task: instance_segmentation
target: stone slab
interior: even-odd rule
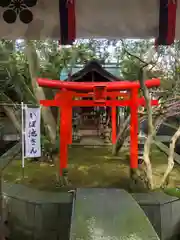
[[[151,192],[149,193],[138,193],[132,194],[132,195],[137,202],[141,205],[159,205],[159,204],[161,205],[166,204],[170,202],[170,203],[174,201],[178,201],[179,199],[177,197],[173,197],[166,194],[162,192]]]
[[[159,236],[161,240],[179,240],[180,238],[180,202],[179,198],[171,196],[168,195],[162,192],[153,192],[151,193],[137,193],[133,194],[134,199],[137,201],[147,216]]]
[[[11,234],[10,238],[21,240],[27,239],[36,240],[55,239],[68,240],[69,238],[70,218],[71,220],[72,207],[73,193],[63,192],[44,192],[29,188],[19,184],[15,184],[3,183],[3,191],[5,206],[5,210],[9,224],[9,229]]]
[[[73,195],[72,193],[64,192],[46,192],[34,189],[24,186],[20,184],[17,184],[3,183],[3,192],[4,196],[10,197],[12,198],[16,198],[19,200],[25,201],[28,202],[34,202],[42,204],[43,203],[71,203],[72,201]]]
[[[143,211],[130,194],[123,190],[115,189],[77,189],[76,196],[73,205],[73,211],[72,216],[70,236],[70,240],[76,240],[101,239],[124,240],[128,239],[139,240],[149,240],[157,240],[159,239],[154,229],[145,215]]]

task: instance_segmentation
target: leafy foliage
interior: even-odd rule
[[[83,40],[79,39],[72,47],[61,48],[56,40],[36,41],[32,41],[36,49],[40,68],[36,74],[40,76],[53,79],[59,79],[60,72],[63,67],[68,68],[71,72],[71,68],[77,63],[83,64],[92,59],[97,59],[102,63],[115,62],[120,68],[119,75],[125,79],[133,81],[139,79],[139,75],[141,63],[140,61],[127,54],[126,49],[133,54],[146,61],[148,57],[146,53],[148,49],[154,45],[154,40],[128,40],[120,41],[112,40],[110,41],[105,39],[97,40],[91,39]],[[0,40],[0,102],[11,103],[17,104],[21,102],[35,104],[37,101],[34,93],[29,70],[29,64],[25,52],[26,42],[22,40],[14,41]],[[174,97],[176,100],[180,90],[180,81],[179,77],[180,71],[180,56],[179,51],[180,47],[180,43],[176,42],[175,44],[169,47],[160,47],[154,57],[154,67],[150,66],[147,75],[148,78],[157,77],[161,77],[161,92],[160,97],[166,101],[167,109],[169,96]],[[49,152],[54,152],[47,139],[42,140],[44,148]],[[44,91],[47,98],[52,98],[55,92],[49,89]],[[162,114],[157,107],[155,112],[160,115]],[[15,111],[17,116],[20,122],[19,113]],[[57,113],[53,111],[55,119],[57,117]],[[176,111],[176,108],[173,108],[171,113]]]

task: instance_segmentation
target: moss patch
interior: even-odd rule
[[[68,167],[69,171],[69,179],[71,183],[70,189],[78,187],[114,187],[128,189],[129,183],[129,159],[128,155],[129,151],[124,151],[119,153],[118,157],[112,157],[111,153],[111,149],[103,148],[92,148],[74,147],[69,149],[69,163]],[[23,183],[28,186],[39,189],[43,190],[60,191],[56,184],[56,169],[54,165],[46,164],[47,163],[31,162],[26,160],[25,169],[25,177]],[[154,179],[156,185],[158,185],[167,166],[167,156],[161,152],[155,147],[153,147],[151,155]],[[21,160],[14,160],[7,168],[4,172],[4,180],[8,182],[22,183],[22,175]],[[176,165],[171,175],[170,180],[169,187],[176,187],[180,186],[180,166]]]
[[[172,196],[180,198],[180,188],[167,188],[163,190],[165,191],[164,192],[169,195]]]

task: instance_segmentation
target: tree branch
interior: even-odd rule
[[[175,145],[177,141],[180,136],[180,126],[173,136],[170,143],[169,149],[168,164],[167,168],[165,172],[162,180],[161,183],[160,187],[164,187],[165,184],[167,179],[168,179],[168,177],[172,170],[174,166],[174,153]]]
[[[144,68],[151,64],[153,65],[151,69],[152,70],[156,64],[158,60],[158,58],[154,63],[152,60],[152,56],[149,62],[147,62],[140,58],[140,57],[129,52],[126,48],[123,40],[121,38],[120,42],[121,41],[123,48],[125,52],[126,53],[130,56],[138,60],[142,63],[143,63],[142,68]]]
[[[150,159],[150,152],[153,139],[154,132],[153,123],[153,116],[152,112],[151,101],[149,91],[147,87],[145,85],[144,81],[146,73],[146,69],[145,69],[148,65],[152,63],[152,59],[153,57],[152,52],[150,56],[149,55],[149,60],[150,61],[146,62],[137,56],[136,56],[132,54],[124,47],[124,51],[129,55],[139,60],[143,64],[140,69],[140,73],[139,80],[142,92],[145,99],[147,111],[148,127],[148,133],[146,141],[144,145],[144,160],[146,167],[146,172],[148,183],[148,188],[153,189],[153,184],[152,169]],[[123,46],[125,46],[124,45],[123,41],[121,41]]]
[[[141,88],[145,99],[147,111],[148,129],[148,133],[147,138],[144,145],[144,152],[143,156],[147,171],[146,171],[148,182],[148,188],[153,189],[153,185],[152,170],[150,159],[150,152],[153,139],[154,134],[153,119],[152,109],[151,105],[151,101],[149,91],[147,87],[145,86],[144,82],[145,76],[144,78],[145,73],[145,69],[142,68],[141,71],[141,75],[139,79]]]

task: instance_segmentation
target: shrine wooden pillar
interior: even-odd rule
[[[60,176],[64,175],[63,174],[63,170],[67,168],[68,149],[69,136],[68,133],[68,123],[66,119],[67,113],[68,111],[65,105],[61,105],[60,116],[60,147],[59,145],[60,153],[60,164],[59,168],[60,172]]]
[[[62,91],[57,97],[57,99],[60,103],[61,108],[60,109],[60,147],[59,145],[60,151],[60,176],[64,175],[63,174],[63,171],[67,168],[68,158],[68,145],[72,143],[72,96],[71,92],[66,91]]]
[[[130,164],[130,168],[134,169],[137,168],[138,168],[138,88],[136,87],[131,89],[131,93],[130,108],[131,115],[130,126],[130,157],[131,155]]]
[[[72,116],[73,118],[72,113],[72,105],[68,107],[67,114],[68,128],[69,132],[68,133],[69,137],[67,138],[69,139],[68,144],[72,144]]]
[[[115,144],[116,142],[117,128],[116,130],[117,126],[117,120],[116,122],[117,119],[116,106],[112,106],[111,109],[111,118],[112,132],[112,144]]]

